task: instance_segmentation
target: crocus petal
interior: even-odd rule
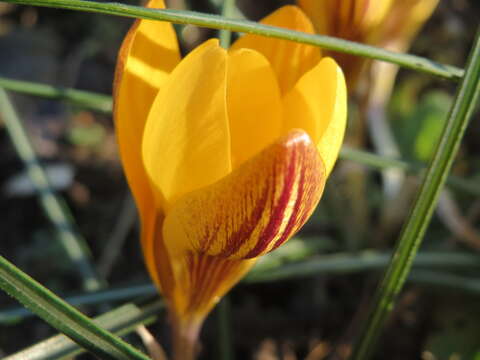
[[[152,251],[148,250],[152,246],[147,244],[153,237],[151,233],[155,222],[155,206],[151,190],[141,157],[141,141],[147,116],[154,98],[166,79],[168,75],[181,59],[174,30],[171,23],[146,20],[137,20],[128,33],[119,52],[114,85],[114,115],[120,154],[127,177],[138,207],[142,223],[142,244],[148,269],[154,274],[154,263]],[[165,8],[164,0],[151,0],[146,6],[153,8]]]
[[[189,251],[232,260],[253,258],[271,251],[289,239],[306,221],[313,211],[321,196],[325,181],[325,168],[315,145],[303,130],[293,130],[286,135],[235,170],[230,175],[210,186],[184,196],[172,207],[165,220],[163,233],[169,252],[173,257]]]
[[[284,97],[284,119],[286,131],[295,128],[300,128],[306,131],[316,144],[324,162],[327,176],[329,175],[337,158],[341,146],[346,125],[346,116],[347,106],[345,81],[342,71],[332,58],[323,58],[315,67],[304,75],[290,92]]]
[[[234,168],[255,155],[280,136],[282,129],[282,106],[278,84],[274,72],[266,58],[256,51],[247,48],[229,52],[228,60],[227,81],[227,103],[231,137],[232,159],[232,164]]]
[[[179,196],[215,182],[231,171],[230,150],[230,138],[226,102],[226,74],[227,52],[218,45],[218,40],[212,39],[199,46],[184,59],[173,71],[155,99],[148,117],[143,139],[143,158],[146,170],[159,196],[162,208],[166,209]]]
[[[404,52],[408,50],[411,42],[426,21],[432,14],[438,4],[439,0],[407,0],[409,1],[395,2],[393,3],[389,14],[382,25],[382,31],[378,30],[378,42],[381,46],[397,52]]]
[[[317,64],[320,59],[320,49],[316,47],[286,40],[279,40],[256,35],[247,34],[239,39],[232,45],[232,49],[248,48],[256,50],[262,53],[270,62],[277,76],[282,94],[291,89],[300,77],[303,74]],[[268,25],[276,26],[313,34],[314,30],[311,22],[299,8],[295,6],[284,6],[262,20],[261,23]]]
[[[394,1],[392,0],[380,0],[375,2],[368,0],[344,0],[340,1],[334,0],[297,0],[298,4],[313,21],[316,28],[319,33],[333,36],[337,36],[354,40],[366,40],[361,37],[366,35],[372,28],[376,26],[383,20]]]
[[[224,296],[226,292],[242,278],[251,268],[256,263],[256,259],[242,260],[228,259],[216,256],[189,251],[174,258],[172,258],[176,276],[175,287],[169,296],[169,305],[176,316],[193,323],[201,323],[205,317],[215,304]]]

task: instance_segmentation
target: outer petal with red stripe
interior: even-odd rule
[[[282,244],[298,231],[312,213],[322,194],[326,177],[325,167],[315,145],[307,134],[301,130],[293,130],[216,183],[188,194],[178,200],[168,213],[164,223],[163,233],[168,250],[173,258],[183,259],[173,264],[173,270],[177,279],[183,279],[179,284],[184,287],[178,296],[185,297],[184,302],[177,297],[175,304],[183,303],[184,309],[177,309],[180,313],[189,308],[208,309],[213,306],[213,302],[233,285],[238,279],[238,267],[245,266],[245,259],[251,259],[269,252]],[[221,281],[210,284],[208,279],[213,279],[211,273],[216,268],[224,269]],[[188,301],[198,301],[199,296],[207,302],[193,306]],[[195,279],[203,279],[201,287]],[[204,263],[200,268],[199,262]]]

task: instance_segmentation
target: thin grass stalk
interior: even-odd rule
[[[126,304],[99,316],[92,320],[103,328],[120,336],[133,332],[140,325],[150,324],[154,322],[163,308],[163,304],[157,301],[141,308],[131,303]],[[51,360],[70,359],[86,351],[80,346],[62,334],[59,334],[42,341],[18,352],[8,356],[2,360]]]
[[[84,289],[91,291],[100,289],[105,284],[95,271],[91,261],[90,251],[85,240],[75,229],[70,211],[63,200],[55,193],[50,184],[47,176],[37,157],[24,128],[13,106],[7,93],[0,86],[0,115],[4,122],[8,133],[17,153],[25,165],[28,175],[38,194],[42,208],[55,229],[66,254],[70,261],[73,269],[79,272],[82,280]]]
[[[414,259],[432,216],[442,189],[459,148],[470,118],[473,114],[480,94],[480,27],[468,60],[465,75],[461,82],[451,109],[441,138],[409,216],[403,228],[391,261],[375,294],[369,312],[368,319],[359,332],[360,335],[354,346],[351,359],[356,360],[364,360],[370,358],[374,350],[380,334],[410,271]]]
[[[64,88],[0,77],[0,85],[5,89],[16,92],[29,95],[61,100],[85,108],[106,113],[111,113],[112,98],[109,96],[93,92],[82,91],[69,88]],[[341,150],[340,155],[340,159],[349,160],[365,165],[377,170],[392,168],[398,168],[406,171],[410,173],[421,173],[424,169],[421,165],[408,162],[403,160],[380,155],[365,151],[344,146]],[[473,195],[480,196],[480,186],[477,181],[470,181],[451,174],[447,181],[454,188]]]
[[[217,307],[217,319],[218,343],[219,359],[226,360],[234,360],[234,354],[232,342],[231,326],[230,319],[230,302],[228,294],[220,302]]]
[[[70,338],[99,358],[109,360],[150,360],[147,356],[109,332],[99,327],[90,319],[78,311],[9,262],[4,258],[0,256],[0,288],[13,297],[56,329]]]
[[[256,34],[274,38],[283,39],[321,47],[330,50],[387,62],[418,71],[455,81],[459,80],[463,75],[463,70],[449,65],[440,64],[428,59],[408,54],[398,53],[375,47],[337,38],[321,35],[315,35],[262,24],[256,22],[244,20],[227,19],[221,16],[189,11],[185,11],[166,9],[153,9],[113,2],[103,2],[80,0],[1,0],[10,3],[67,9],[136,18],[167,21],[179,24],[189,24],[208,28],[229,30],[236,32]]]
[[[112,109],[112,99],[110,96],[96,93],[61,87],[19,80],[16,80],[0,76],[0,86],[7,90],[14,91],[20,93],[52,99],[63,100],[73,105],[103,113],[111,113]]]
[[[232,37],[232,31],[231,31],[227,29],[221,29],[219,33],[220,44],[223,48],[227,48],[230,46]],[[226,18],[230,18],[233,16],[235,8],[235,0],[224,0],[222,11],[222,16]]]
[[[277,261],[273,263],[262,261],[243,279],[241,283],[265,283],[277,281],[284,281],[304,278],[321,274],[340,275],[383,270],[388,264],[391,257],[391,253],[382,253],[368,250],[354,254],[338,254],[317,256],[311,259],[293,262]],[[465,280],[454,283],[444,283],[440,280],[446,273],[439,274],[439,270],[447,270],[473,272],[480,270],[480,256],[462,252],[420,252],[414,260],[415,273],[427,269],[434,270],[438,274],[436,278],[432,278],[431,285],[453,286],[459,290],[468,291],[476,288],[480,289],[480,280],[471,280],[463,276],[457,276]],[[157,295],[158,291],[154,285],[150,283],[132,285],[114,289],[102,290],[96,292],[64,297],[65,301],[74,306],[78,306],[125,301],[141,297]],[[0,310],[0,323],[7,323],[20,320],[33,315],[29,310],[21,307],[14,307]],[[468,283],[474,283],[473,287],[463,287]],[[416,283],[416,277],[411,277],[411,281]],[[428,281],[422,281],[422,284],[428,285]],[[475,295],[480,295],[478,290]]]

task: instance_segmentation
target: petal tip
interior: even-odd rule
[[[284,137],[286,138],[281,139],[280,142],[284,143],[285,146],[304,145],[308,146],[310,145],[314,146],[312,140],[308,134],[304,130],[300,129],[293,129],[288,132],[288,134]]]

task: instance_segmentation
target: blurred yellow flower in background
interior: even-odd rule
[[[430,16],[440,0],[380,0],[376,1],[364,0],[298,0],[298,4],[314,22],[317,33],[386,48],[393,51],[406,52],[421,27]],[[337,60],[344,71],[349,85],[349,90],[353,91],[363,68],[368,59],[341,53],[327,53]]]
[[[114,113],[121,156],[128,181],[137,203],[142,223],[141,241],[147,266],[151,276],[167,301],[176,333],[177,352],[186,352],[184,344],[194,342],[204,318],[215,304],[254,264],[256,258],[276,248],[289,239],[309,218],[321,196],[325,182],[337,158],[344,134],[346,119],[346,89],[343,74],[334,60],[322,57],[318,48],[288,41],[247,35],[235,42],[229,50],[221,48],[216,39],[206,41],[181,60],[176,36],[171,23],[143,20],[138,20],[127,35],[120,51],[116,73]],[[313,33],[313,25],[297,6],[285,6],[261,21],[267,24]],[[164,8],[163,0],[151,0],[147,7]]]

